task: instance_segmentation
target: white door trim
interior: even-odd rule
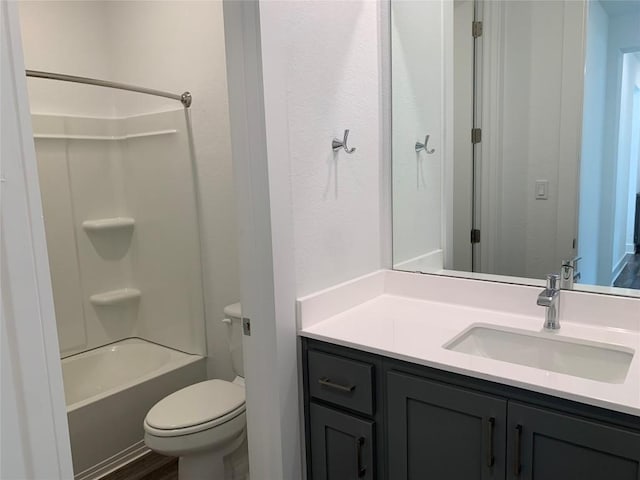
[[[244,363],[247,388],[247,422],[251,478],[270,480],[297,480],[302,478],[298,343],[296,332],[295,307],[295,267],[293,261],[293,221],[291,209],[291,189],[288,160],[289,156],[287,137],[286,99],[282,98],[284,81],[279,63],[287,53],[274,48],[283,32],[261,32],[261,16],[269,15],[268,2],[224,0],[224,18],[233,161],[238,213],[242,315],[251,319],[251,336],[244,336]],[[263,66],[262,51],[269,51],[269,63]]]
[[[0,198],[2,218],[0,250],[2,302],[2,357],[0,478],[69,479],[73,476],[61,367],[39,187],[37,168],[26,86],[17,2],[0,2],[1,87],[1,171]]]

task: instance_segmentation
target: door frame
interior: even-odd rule
[[[0,184],[2,212],[0,255],[2,296],[2,407],[0,477],[70,479],[73,474],[61,365],[36,160],[28,98],[17,2],[0,2],[0,29],[2,54],[0,68],[2,79],[1,174]]]
[[[301,446],[304,442],[301,384],[301,347],[297,336],[293,220],[291,208],[291,186],[289,163],[281,160],[289,158],[288,135],[285,65],[287,52],[279,48],[286,33],[273,28],[277,23],[273,16],[278,15],[277,2],[223,0],[233,163],[239,228],[238,232],[242,314],[251,324],[251,335],[244,337],[243,348],[246,382],[247,422],[250,470],[253,477],[269,479],[297,480],[305,477]],[[265,65],[262,61],[263,55],[269,59]]]

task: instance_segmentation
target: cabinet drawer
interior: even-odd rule
[[[366,363],[310,349],[308,353],[308,369],[309,391],[312,397],[336,404],[372,416],[374,412],[373,391],[373,365]]]

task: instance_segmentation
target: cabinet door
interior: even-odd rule
[[[311,465],[312,480],[371,480],[375,479],[374,470],[374,454],[375,450],[373,430],[374,422],[361,419],[311,402],[309,410],[310,418]]]
[[[389,478],[395,480],[474,480],[505,479],[506,426],[506,400],[397,372],[388,372],[387,377],[387,410]]]
[[[508,413],[508,479],[545,480],[640,480],[640,434],[579,418],[510,401]]]

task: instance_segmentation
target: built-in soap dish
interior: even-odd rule
[[[126,288],[95,294],[90,296],[90,302],[96,306],[115,306],[125,304],[129,302],[136,301],[142,296],[140,290],[133,288]]]
[[[83,229],[88,232],[96,232],[105,231],[128,228],[133,228],[136,219],[128,217],[114,217],[112,218],[107,218],[91,220],[87,220],[82,223]]]

